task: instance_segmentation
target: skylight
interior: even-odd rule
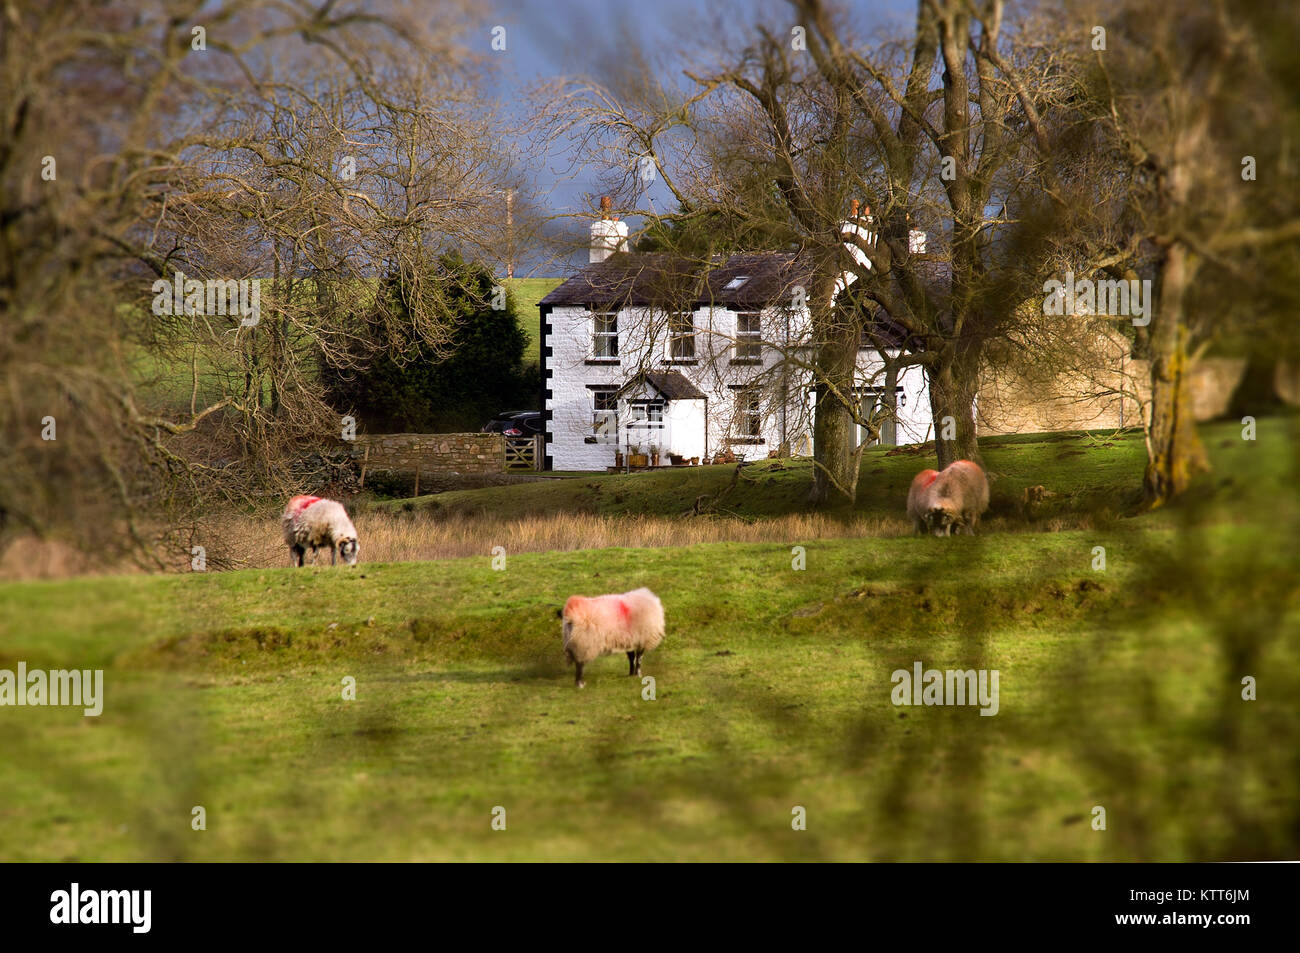
[[[724,287],[723,291],[733,291],[738,289],[744,285],[749,279],[750,276],[737,276],[729,281]]]

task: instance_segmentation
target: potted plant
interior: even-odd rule
[[[700,457],[696,456],[690,458],[689,463],[692,466],[696,466],[700,465]]]
[[[654,468],[660,466],[660,448],[656,445],[652,445],[650,448],[651,464]]]
[[[675,467],[686,465],[686,459],[683,455],[669,451],[668,455],[671,465]]]
[[[630,468],[644,468],[648,466],[648,457],[642,450],[639,444],[631,444],[628,449],[628,463]]]
[[[616,450],[615,457],[615,465],[616,469],[622,469],[624,464],[624,458],[621,450]]]

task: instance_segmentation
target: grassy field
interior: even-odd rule
[[[1255,443],[1241,442],[1237,426],[1206,428],[1217,470],[1179,508],[1128,517],[1140,469],[1140,443],[1100,438],[989,441],[988,458],[1003,511],[978,538],[805,538],[668,547],[508,553],[504,571],[493,570],[489,555],[434,562],[365,563],[353,570],[310,569],[84,579],[0,586],[0,668],[104,667],[107,701],[99,719],[58,708],[0,708],[0,860],[455,859],[1199,860],[1300,857],[1300,647],[1293,447],[1295,420],[1270,420]],[[589,666],[586,690],[576,691],[561,658],[555,609],[570,592],[621,591],[644,584],[661,594],[668,614],[668,639],[644,664],[655,681],[652,701],[616,657]],[[672,480],[728,485],[733,467],[489,489],[405,518],[442,518],[509,502],[558,513],[637,504],[671,515],[698,489]],[[976,708],[892,705],[891,673],[923,666],[999,671],[999,714],[982,718]],[[746,522],[789,512],[799,474],[770,470],[726,496]],[[895,484],[924,458],[879,452],[881,493],[867,493],[850,518],[901,505]],[[1017,523],[1011,501],[1025,481],[1056,489],[1063,516]],[[1052,520],[1086,516],[1090,525],[1052,532]],[[1258,701],[1240,697],[1245,676],[1258,679]],[[191,830],[193,807],[206,808],[207,830]],[[806,809],[807,830],[791,830],[794,808]],[[805,547],[806,569],[793,568],[792,546]],[[1094,807],[1106,809],[1106,830],[1093,829]],[[506,830],[491,829],[496,807],[506,810]],[[356,700],[341,697],[347,678],[356,679]]]
[[[630,474],[583,474],[571,479],[446,492],[411,499],[382,501],[369,505],[370,511],[422,515],[450,521],[507,514],[514,518],[580,513],[612,517],[660,517],[676,519],[699,508],[710,515],[752,522],[807,512],[807,496],[812,474],[811,461],[797,460],[761,460],[741,467],[726,465],[657,470]],[[1069,525],[1100,525],[1139,511],[1141,474],[1146,459],[1142,433],[1134,431],[1119,433],[1098,431],[991,437],[980,440],[991,483],[991,505],[986,521],[993,530],[1058,528]],[[910,481],[920,469],[937,466],[932,444],[894,448],[872,447],[863,452],[858,497],[853,505],[841,496],[818,512],[831,520],[872,520],[882,532],[907,532],[904,510]],[[1283,441],[1295,424],[1282,419],[1256,444],[1240,440],[1240,425],[1215,425],[1204,432],[1222,465],[1192,496],[1197,502],[1219,494],[1225,502],[1235,499],[1230,481],[1249,479],[1253,496],[1285,490],[1292,460]],[[1044,485],[1053,495],[1034,509],[1034,524],[1026,524],[1021,501],[1026,487]]]
[[[560,284],[563,279],[557,278],[515,278],[506,281],[516,299],[517,313],[520,326],[528,337],[528,342],[523,361],[525,366],[540,362],[540,314],[538,310],[538,304],[543,297]]]

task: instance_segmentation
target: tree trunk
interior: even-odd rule
[[[1149,429],[1149,457],[1144,480],[1145,495],[1149,506],[1158,507],[1184,492],[1196,475],[1209,470],[1208,458],[1196,427],[1190,390],[1191,362],[1184,308],[1186,291],[1194,277],[1196,266],[1189,258],[1189,251],[1177,241],[1167,249],[1159,269],[1159,306],[1154,316],[1151,338],[1151,373],[1152,405]]]
[[[1276,412],[1282,408],[1283,402],[1277,391],[1278,363],[1276,356],[1251,352],[1242,376],[1228,404],[1227,415],[1235,419],[1250,416],[1258,417],[1271,412]]]
[[[935,446],[940,470],[957,460],[966,459],[983,465],[976,438],[975,401],[978,390],[978,356],[968,348],[965,353],[954,348],[941,354],[938,361],[927,368],[932,416],[935,429]]]
[[[818,357],[819,378],[816,387],[816,403],[814,421],[814,481],[809,498],[811,503],[819,505],[826,503],[838,492],[851,501],[855,501],[860,453],[856,453],[856,429],[853,416],[845,401],[854,399],[853,390],[859,332],[855,328],[837,329],[820,347]]]

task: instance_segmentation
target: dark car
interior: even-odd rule
[[[541,411],[512,411],[499,414],[481,428],[481,432],[497,432],[509,437],[530,436],[541,433],[543,424]]]

